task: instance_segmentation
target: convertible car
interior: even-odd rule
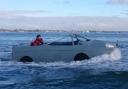
[[[55,41],[38,46],[22,45],[17,46],[13,46],[12,53],[12,58],[14,61],[27,62],[51,62],[62,61],[66,62],[75,61],[87,60],[93,57],[101,55],[106,53],[110,54],[116,47],[116,44],[114,43],[110,43],[105,41],[95,40],[89,39],[84,36],[77,34],[70,34],[69,36],[71,40],[72,41],[67,41],[63,42],[61,41],[59,42]]]

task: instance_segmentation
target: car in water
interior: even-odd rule
[[[70,34],[68,35],[71,40],[69,41],[61,42],[63,41],[55,41],[38,46],[22,45],[17,46],[13,46],[12,51],[12,58],[14,61],[25,62],[59,62],[66,62],[77,61],[88,60],[93,57],[95,57],[106,53],[109,54],[116,48],[116,44],[114,43],[110,43],[106,41],[96,40],[92,39],[88,39],[88,38],[82,35],[78,34]]]

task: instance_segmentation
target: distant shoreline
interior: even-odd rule
[[[112,31],[108,30],[109,31],[106,30],[101,30],[103,31],[99,30],[95,31],[97,30],[43,30],[37,29],[31,30],[17,29],[12,30],[11,28],[11,30],[7,29],[0,29],[0,32],[128,32],[128,31],[120,31],[122,30],[118,31],[119,30],[115,31],[117,30]]]

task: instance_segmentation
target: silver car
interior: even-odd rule
[[[72,41],[64,42],[58,42],[56,41],[48,43],[38,46],[31,46],[27,45],[25,46],[21,45],[17,46],[13,46],[12,53],[12,58],[14,61],[27,62],[33,62],[31,61],[38,62],[49,62],[62,61],[66,62],[75,61],[87,60],[93,57],[101,55],[105,53],[106,53],[110,54],[116,47],[117,46],[113,43],[109,43],[105,41],[96,40],[92,40],[85,37],[81,35],[75,34],[70,34],[69,36],[71,40]]]

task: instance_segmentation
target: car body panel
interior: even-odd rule
[[[79,41],[78,44],[74,44],[74,43],[71,45],[54,45],[46,44],[38,46],[14,46],[12,50],[13,56],[12,54],[13,60],[18,61],[20,61],[21,58],[25,56],[27,56],[33,59],[33,61],[38,62],[47,62],[64,61],[66,62],[73,61],[76,55],[80,53],[84,53],[85,54],[90,58],[100,55],[105,54],[103,53],[108,53],[113,52],[111,51],[115,48],[106,48],[106,43],[105,41],[93,40],[88,40],[84,41]]]

